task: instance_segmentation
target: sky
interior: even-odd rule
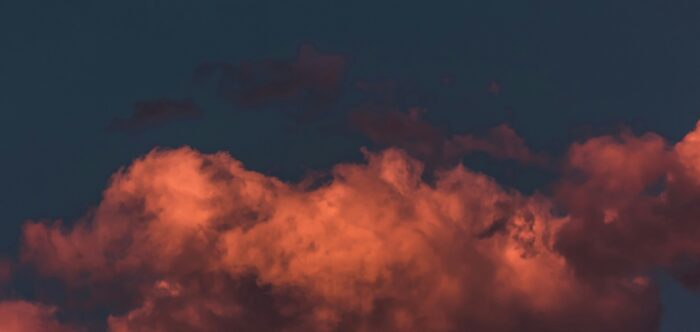
[[[700,152],[700,4],[695,1],[479,1],[411,2],[129,1],[102,3],[77,0],[60,3],[32,1],[0,1],[0,146],[6,157],[0,165],[0,323],[18,331],[109,330],[113,331],[166,330],[179,325],[187,330],[248,329],[343,331],[376,330],[591,331],[694,331],[700,329],[699,260]],[[18,312],[29,318],[17,322]]]

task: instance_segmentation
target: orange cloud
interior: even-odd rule
[[[0,301],[0,326],[4,332],[30,332],[34,331],[49,332],[64,332],[75,331],[67,326],[61,324],[56,320],[54,316],[56,308],[52,307],[19,300],[9,300],[5,301]]]
[[[676,144],[672,145],[653,133],[637,137],[625,132],[619,136],[602,136],[572,146],[566,161],[566,173],[556,186],[556,198],[570,214],[570,220],[562,229],[558,237],[556,247],[580,273],[602,281],[614,277],[647,271],[655,267],[666,267],[688,286],[700,287],[700,246],[697,240],[700,235],[700,228],[697,221],[700,217],[700,175],[698,171],[700,142],[697,138],[700,133],[700,126]]]
[[[69,290],[89,290],[92,302],[113,309],[107,322],[111,331],[231,330],[340,331],[561,331],[574,327],[588,331],[654,331],[658,326],[659,306],[656,288],[640,271],[610,276],[604,283],[592,282],[569,262],[568,251],[558,252],[561,229],[569,229],[572,216],[554,217],[550,198],[537,195],[529,197],[502,188],[490,178],[459,166],[436,174],[434,184],[422,181],[423,164],[397,149],[366,154],[367,164],[337,164],[328,183],[308,190],[250,170],[226,153],[202,154],[190,148],[155,150],[113,176],[96,211],[69,228],[59,222],[29,222],[24,227],[22,259],[47,277],[60,279]]]

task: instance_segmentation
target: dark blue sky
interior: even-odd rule
[[[675,142],[693,128],[700,115],[700,3],[696,1],[581,1],[577,3],[545,0],[507,1],[397,2],[355,1],[340,4],[326,1],[287,2],[249,1],[119,1],[112,4],[78,0],[66,2],[0,1],[0,142],[4,157],[0,173],[1,248],[8,254],[16,252],[20,225],[25,218],[75,218],[97,203],[111,173],[156,146],[190,145],[206,152],[227,150],[253,169],[292,179],[311,169],[323,169],[337,162],[362,158],[358,148],[369,143],[363,137],[340,130],[348,112],[364,100],[355,87],[358,81],[395,81],[399,87],[393,104],[401,108],[416,106],[427,108],[426,119],[449,132],[478,131],[506,121],[534,148],[559,155],[571,141],[591,130],[607,132],[624,123],[637,132],[655,131]],[[339,99],[312,120],[298,120],[284,111],[294,105],[271,105],[281,110],[246,110],[217,98],[210,87],[192,81],[193,70],[203,63],[293,59],[302,43],[313,44],[321,53],[340,54],[348,59]],[[130,116],[136,101],[191,98],[205,115],[192,120],[174,121],[133,134],[107,130],[114,118]],[[700,328],[700,298],[661,276],[665,308],[664,331],[690,331]],[[497,96],[487,90],[493,81],[501,87]]]

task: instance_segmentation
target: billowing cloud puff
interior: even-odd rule
[[[0,301],[0,326],[4,332],[65,332],[74,331],[68,327],[59,323],[54,316],[56,308],[39,304],[36,304],[20,300],[7,300],[5,301]]]
[[[235,330],[258,331],[590,331],[654,331],[658,328],[659,304],[656,288],[639,268],[611,275],[603,283],[578,270],[589,256],[573,256],[560,242],[567,237],[579,242],[578,209],[572,217],[552,215],[552,200],[539,195],[528,197],[501,187],[488,177],[459,166],[436,174],[434,183],[422,180],[423,165],[397,148],[375,153],[366,152],[366,164],[339,164],[333,169],[331,181],[312,189],[250,171],[226,153],[202,154],[188,147],[172,150],[155,150],[114,175],[98,208],[69,228],[59,222],[28,222],[24,228],[22,261],[35,267],[41,275],[60,280],[69,291],[89,294],[89,303],[110,309],[107,323],[111,331]],[[655,167],[626,174],[652,177]],[[643,148],[657,141],[652,138],[634,139]],[[633,179],[621,179],[618,187],[637,183]],[[585,145],[573,149],[571,161],[579,150],[585,151]],[[615,170],[594,168],[602,174]]]
[[[569,213],[571,219],[561,230],[556,247],[580,273],[603,281],[610,278],[648,270],[660,266],[668,268],[685,284],[696,287],[700,284],[700,213],[700,157],[699,127],[689,134],[680,142],[673,146],[657,135],[648,134],[638,137],[626,132],[619,136],[601,136],[572,146],[566,160],[566,174],[556,187],[556,197]]]

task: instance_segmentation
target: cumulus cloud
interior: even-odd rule
[[[699,158],[700,144],[698,127],[677,144],[671,145],[660,136],[650,133],[640,136],[625,132],[617,136],[601,136],[573,145],[566,159],[566,174],[556,186],[556,197],[569,213],[571,220],[562,229],[557,241],[556,248],[565,255],[578,272],[600,280],[642,271],[661,266],[667,268],[688,286],[697,287],[700,283],[700,244],[697,240],[700,236],[700,185]]]
[[[570,261],[571,252],[558,250],[562,229],[571,229],[572,217],[552,215],[552,200],[542,196],[526,196],[503,188],[483,174],[474,173],[461,166],[439,172],[431,184],[422,180],[423,164],[397,148],[366,154],[366,164],[339,164],[332,170],[332,179],[321,187],[305,188],[248,170],[226,153],[202,154],[190,148],[155,150],[114,175],[96,211],[69,228],[59,222],[29,222],[24,226],[22,261],[35,267],[42,276],[58,279],[71,291],[90,291],[92,304],[113,309],[107,320],[111,331],[231,330],[334,331],[576,331],[656,331],[660,310],[656,287],[639,269],[611,275],[602,283],[578,272],[580,260]]]
[[[0,326],[3,332],[63,332],[76,331],[58,322],[55,317],[56,308],[54,307],[43,305],[20,300],[7,300],[5,301],[0,301]]]

